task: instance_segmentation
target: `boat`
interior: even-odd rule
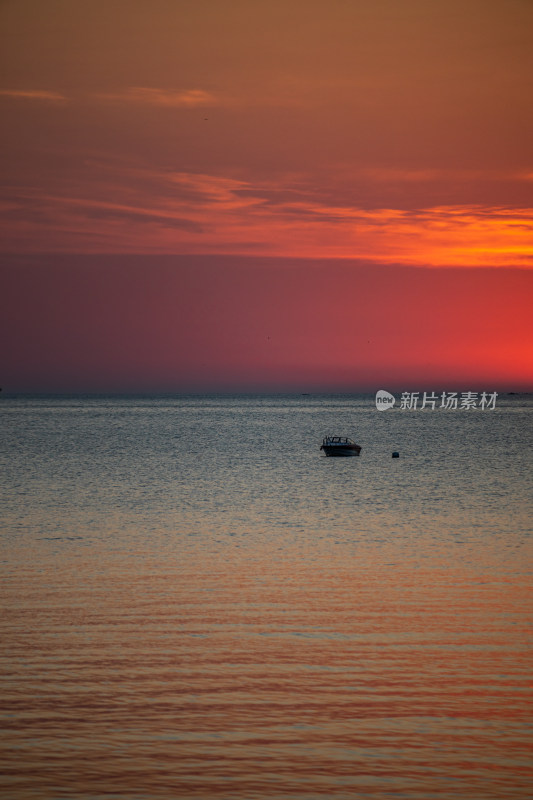
[[[350,438],[337,436],[328,436],[323,439],[322,447],[319,449],[324,450],[326,456],[358,456],[362,448],[352,440]]]

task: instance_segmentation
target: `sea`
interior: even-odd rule
[[[7,800],[295,800],[406,798],[410,800],[508,800],[533,797],[532,626],[533,395],[500,393],[493,408],[400,408],[377,411],[373,395],[173,396],[30,396],[0,395],[1,450],[0,795]],[[359,458],[326,458],[319,448],[325,435],[349,436],[363,447]]]

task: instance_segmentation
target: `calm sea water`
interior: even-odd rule
[[[0,785],[3,797],[17,799],[153,800],[163,798],[313,800],[320,798],[507,799],[533,797],[531,673],[531,501],[533,397],[501,395],[494,411],[376,411],[372,397],[33,398],[3,396],[0,403],[2,512],[1,721]],[[351,435],[363,448],[360,458],[327,459],[318,451],[323,435]]]

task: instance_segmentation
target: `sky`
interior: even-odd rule
[[[533,144],[533,3],[528,0],[206,0],[4,0],[0,4],[0,152],[2,176],[0,250],[0,385],[14,391],[371,390],[381,388],[533,388]]]

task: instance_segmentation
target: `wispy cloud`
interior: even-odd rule
[[[473,205],[438,205],[416,209],[366,208],[347,203],[337,204],[318,199],[312,185],[296,180],[247,181],[237,177],[187,172],[129,170],[124,177],[128,185],[110,182],[86,185],[87,195],[35,193],[22,196],[6,206],[5,249],[26,250],[30,241],[32,249],[84,252],[131,252],[264,255],[288,257],[361,259],[378,263],[398,263],[421,266],[512,266],[533,267],[533,208]]]
[[[301,107],[313,105],[316,101],[316,91],[304,91],[302,86],[295,87],[291,85],[278,84],[274,82],[262,86],[233,85],[230,91],[224,90],[209,90],[201,88],[172,89],[156,87],[130,87],[116,91],[95,93],[91,96],[98,101],[156,106],[170,108],[192,108],[225,107],[235,109],[257,107]]]
[[[44,90],[20,90],[0,89],[0,96],[10,98],[29,100],[47,101],[54,102],[64,102],[68,100],[66,96],[57,92]]]
[[[224,99],[208,91],[201,89],[173,90],[145,87],[131,87],[121,92],[103,93],[97,95],[99,99],[125,102],[129,103],[178,108],[185,108],[206,107],[225,104]]]
[[[489,181],[514,181],[533,180],[533,173],[521,172],[512,172],[508,170],[488,169],[435,169],[407,169],[387,167],[388,168],[366,168],[353,171],[354,176],[360,176],[375,182],[388,184],[401,183],[427,183],[440,181],[473,182],[485,183]]]

